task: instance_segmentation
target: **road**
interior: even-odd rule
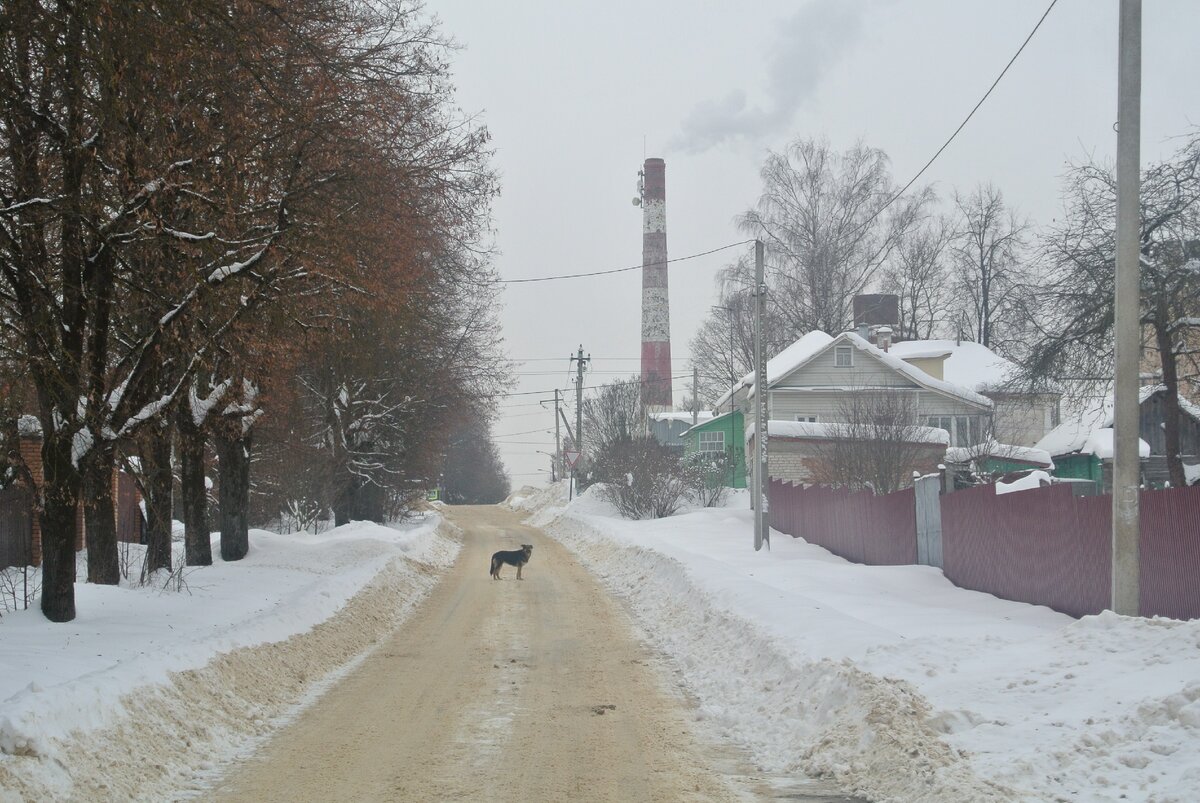
[[[760,778],[733,749],[705,743],[689,728],[689,706],[681,694],[670,690],[658,658],[634,637],[627,617],[568,551],[503,507],[451,507],[450,519],[463,529],[463,549],[455,565],[413,616],[353,672],[326,693],[250,760],[234,768],[211,797],[223,801],[361,800],[366,801],[725,801],[781,798],[814,801],[846,800],[807,786],[786,791]],[[526,543],[534,544],[533,557],[518,583],[513,567],[505,567],[501,582],[487,576],[490,554]]]

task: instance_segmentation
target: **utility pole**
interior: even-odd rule
[[[577,355],[570,357],[570,361],[577,363],[576,390],[576,425],[574,433],[575,449],[579,454],[576,464],[583,459],[582,403],[583,387],[583,375],[587,364],[590,360],[590,355],[585,357],[581,344],[578,349]],[[570,499],[573,495],[575,467],[571,468],[571,489],[568,494]]]
[[[1112,568],[1111,609],[1120,615],[1136,616],[1140,613],[1139,500],[1140,472],[1139,440],[1140,282],[1139,248],[1140,232],[1140,200],[1141,0],[1120,0],[1119,13],[1116,268],[1115,291],[1114,458],[1112,509]]]
[[[693,427],[698,424],[699,401],[698,400],[698,388],[699,374],[698,365],[694,361],[693,366],[693,372],[692,423]]]
[[[768,400],[767,376],[765,366],[763,322],[765,307],[766,288],[764,278],[764,243],[760,240],[755,240],[755,267],[756,273],[755,296],[755,449],[754,500],[755,519],[754,548],[758,552],[765,543],[769,547],[769,526],[767,492],[769,488],[769,480],[767,476]]]
[[[559,420],[561,415],[560,410],[559,388],[554,389],[554,398],[555,444],[555,450],[552,462],[552,482],[556,482],[561,472],[562,453]],[[551,400],[542,400],[540,404],[544,404]]]

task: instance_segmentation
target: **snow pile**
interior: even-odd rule
[[[1053,480],[1047,472],[1040,470],[1035,470],[1011,482],[997,482],[995,489],[996,495],[1037,488],[1051,484]]]
[[[860,567],[801,540],[774,533],[771,552],[751,550],[751,513],[732,509],[698,510],[663,520],[632,522],[619,519],[589,492],[560,514],[548,528],[623,598],[657,647],[670,656],[699,705],[703,725],[747,747],[765,771],[826,775],[871,799],[941,801],[1042,800],[1194,800],[1200,773],[1200,622],[1130,619],[1109,614],[1077,620],[1052,611],[954,587],[937,569],[917,566]]]
[[[77,584],[78,618],[69,624],[50,624],[35,610],[5,613],[0,628],[0,788],[30,799],[162,799],[182,787],[202,788],[207,774],[267,735],[365,656],[376,642],[399,623],[437,580],[437,567],[448,566],[459,548],[440,516],[430,515],[396,529],[359,521],[320,535],[281,535],[251,530],[251,551],[243,561],[188,570],[184,592]]]

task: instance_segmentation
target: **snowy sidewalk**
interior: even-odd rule
[[[449,566],[459,545],[445,536],[441,516],[429,514],[395,529],[359,521],[316,536],[251,530],[251,551],[245,560],[187,570],[185,592],[77,584],[77,619],[67,624],[49,624],[37,610],[6,612],[0,622],[0,802],[13,790],[24,790],[25,798],[158,799],[179,787],[202,785],[204,774],[270,732],[292,709],[347,669],[415,604],[437,579],[432,566]]]
[[[991,800],[1194,801],[1200,796],[1200,622],[1132,619],[1108,614],[1076,620],[1056,612],[953,587],[936,568],[913,566],[871,567],[851,564],[799,539],[774,532],[771,552],[752,552],[750,512],[731,508],[694,511],[657,521],[622,521],[590,492],[565,509],[552,490],[518,503],[625,598],[653,641],[675,660],[709,724],[721,734],[747,746],[767,771],[824,774],[873,799],[949,801]]]

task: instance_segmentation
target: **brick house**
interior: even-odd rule
[[[44,478],[41,457],[42,440],[40,424],[34,416],[24,416],[18,421],[19,455],[34,485],[34,489],[26,488],[26,478],[20,478],[0,495],[0,568],[11,565],[42,565],[42,533],[36,504],[37,490]],[[141,497],[133,478],[124,472],[114,469],[112,480],[115,505],[114,513],[118,539],[125,542],[142,543],[144,524],[140,507]],[[80,504],[76,514],[76,550],[82,550],[87,542],[83,508]]]

